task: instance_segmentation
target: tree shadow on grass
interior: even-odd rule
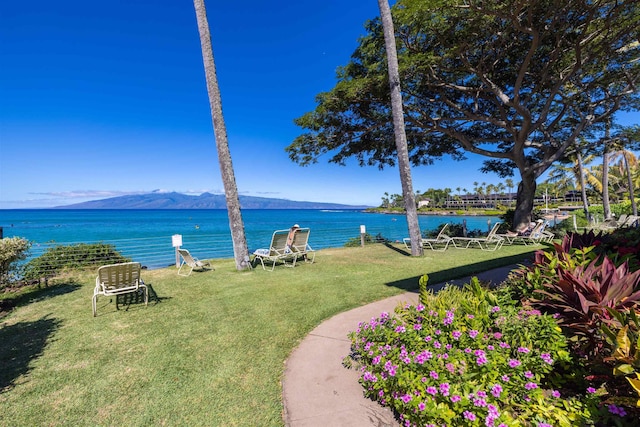
[[[73,292],[79,289],[82,286],[74,281],[67,282],[42,288],[38,288],[15,295],[16,296],[0,300],[0,320],[9,312],[15,308],[36,302]]]
[[[30,322],[21,322],[0,328],[0,360],[2,367],[0,370],[0,393],[4,392],[14,386],[17,378],[28,373],[30,369],[30,362],[41,355],[50,337],[59,327],[61,322],[48,316],[39,320]]]
[[[508,266],[513,266],[526,263],[531,258],[531,254],[520,254],[516,255],[502,257],[475,263],[468,264],[457,267],[429,273],[429,287],[438,284],[472,276],[479,275],[490,270],[498,269]],[[417,292],[419,289],[419,281],[421,276],[415,276],[387,283],[387,286],[392,286],[410,292]],[[502,276],[505,273],[496,275]]]

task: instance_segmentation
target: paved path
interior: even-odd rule
[[[405,293],[339,314],[322,323],[308,335],[292,353],[287,361],[283,383],[284,420],[286,427],[400,427],[392,413],[375,402],[364,397],[362,388],[358,381],[359,376],[357,370],[345,368],[342,364],[343,359],[350,353],[350,341],[347,337],[348,333],[355,330],[359,322],[367,321],[385,311],[392,312],[397,305],[403,303],[418,304],[418,293]],[[481,280],[501,283],[515,266],[509,266],[488,271],[477,275]],[[469,278],[464,278],[451,283],[467,283]]]

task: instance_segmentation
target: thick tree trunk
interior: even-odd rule
[[[423,254],[421,231],[418,220],[417,207],[412,186],[412,181],[403,113],[403,105],[400,87],[400,81],[395,36],[390,8],[387,0],[378,0],[384,32],[390,88],[395,140],[398,158],[398,165],[402,187],[407,219],[409,234],[411,242],[411,251],[413,256],[419,256]]]
[[[522,173],[521,176],[522,180],[518,185],[516,203],[516,208],[514,213],[513,228],[515,230],[521,230],[529,226],[529,225],[532,220],[532,213],[534,205],[535,192],[537,187],[536,179],[533,173]]]
[[[228,139],[222,111],[221,97],[218,85],[210,34],[204,0],[194,0],[194,4],[200,37],[207,88],[210,104],[214,133],[218,154],[219,165],[224,187],[235,260],[237,270],[250,269],[249,255],[241,212],[239,199],[231,157],[228,144]]]

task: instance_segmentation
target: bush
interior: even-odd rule
[[[463,289],[449,287],[428,298],[428,305],[408,306],[396,310],[395,316],[384,313],[378,318],[359,325],[358,330],[351,335],[354,361],[360,366],[361,379],[366,395],[397,412],[407,426],[442,425],[470,426],[474,425],[553,425],[570,426],[579,425],[597,414],[598,410],[584,396],[561,398],[559,388],[563,385],[562,379],[553,373],[555,369],[571,363],[565,339],[553,318],[539,312],[512,306],[493,306],[494,296],[475,282]]]
[[[374,237],[369,234],[370,233],[365,233],[364,240],[364,244],[381,243],[386,243],[390,240],[386,238],[379,234]],[[358,247],[362,245],[361,237],[354,237],[356,238],[351,238],[345,243],[344,247]]]
[[[39,279],[43,277],[52,277],[67,269],[78,269],[91,267],[95,267],[106,264],[125,262],[131,261],[131,259],[123,256],[115,250],[114,245],[101,243],[89,244],[80,243],[82,244],[62,245],[50,248],[42,255],[29,261],[25,266],[24,271],[24,277],[28,280]]]
[[[27,257],[32,243],[23,238],[14,237],[0,239],[0,288],[5,286],[15,280],[20,276],[20,269],[18,266],[18,262],[23,260]]]

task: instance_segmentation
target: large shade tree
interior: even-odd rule
[[[237,188],[228,142],[226,128],[222,111],[222,106],[215,65],[208,22],[204,0],[194,0],[194,4],[201,44],[206,82],[207,86],[220,170],[224,188],[235,259],[237,271],[251,268],[249,261],[249,255]]]
[[[640,26],[640,10],[636,0],[506,0],[497,2],[473,0],[399,0],[393,8],[403,93],[406,128],[410,159],[416,165],[427,164],[447,154],[459,161],[468,152],[487,157],[482,170],[506,177],[519,174],[514,227],[530,222],[537,179],[592,127],[602,123],[618,110],[630,105],[629,100],[639,96],[636,85],[640,75],[638,33]],[[330,155],[329,161],[344,164],[347,158],[355,157],[361,165],[395,165],[395,149],[389,117],[391,113],[385,69],[382,30],[379,20],[372,20],[348,64],[338,70],[338,82],[332,90],[318,95],[316,109],[295,120],[305,131],[287,149],[291,159],[303,165],[317,161],[324,154]]]

